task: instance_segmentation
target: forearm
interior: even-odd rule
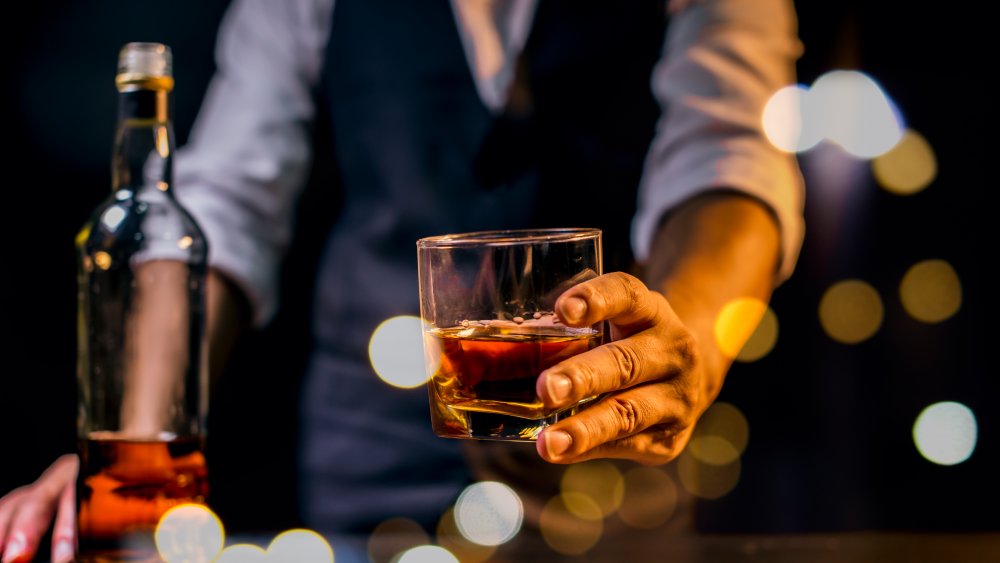
[[[250,325],[250,308],[246,297],[236,285],[223,274],[213,269],[208,274],[206,324],[209,359],[209,370],[213,386],[220,376],[239,335]]]
[[[129,337],[125,354],[125,381],[122,399],[121,428],[125,434],[135,437],[157,436],[161,430],[170,427],[172,406],[183,389],[183,376],[194,356],[189,349],[188,326],[191,313],[186,289],[190,273],[187,264],[171,260],[151,260],[137,267],[134,294],[134,313],[129,320]],[[241,291],[222,274],[212,269],[208,275],[206,295],[206,324],[210,373],[214,383],[218,377],[238,336],[249,323],[249,307]]]
[[[767,302],[773,289],[780,250],[780,237],[775,219],[759,201],[734,192],[718,192],[697,197],[675,210],[660,226],[655,236],[646,272],[646,282],[649,287],[662,292],[680,319],[697,340],[699,356],[705,376],[701,391],[701,410],[707,408],[718,394],[732,361],[720,347],[715,334],[716,319],[725,305],[738,298],[752,298]],[[744,315],[735,320],[744,326],[730,327],[729,333],[750,336],[760,317],[748,318]]]

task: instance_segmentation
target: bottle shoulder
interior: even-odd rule
[[[136,192],[120,189],[97,206],[77,236],[76,245],[81,254],[92,254],[99,251],[121,254],[142,254],[150,258],[175,259],[193,263],[204,263],[207,257],[207,242],[202,230],[189,212],[170,194],[153,188]]]

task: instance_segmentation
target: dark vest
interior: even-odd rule
[[[605,266],[609,270],[630,268],[629,235],[641,170],[660,110],[649,90],[651,71],[661,52],[666,18],[663,1],[541,0],[506,110],[495,116],[480,102],[458,33],[456,19],[447,0],[336,0],[321,86],[321,103],[328,105],[334,145],[333,154],[315,156],[334,160],[342,192],[343,208],[328,241],[320,269],[314,321],[317,348],[308,376],[304,403],[303,506],[307,525],[330,531],[365,531],[391,516],[413,517],[432,530],[436,520],[471,478],[461,443],[437,438],[430,431],[426,390],[394,390],[380,381],[368,366],[367,342],[375,326],[392,315],[419,314],[415,241],[423,236],[481,230],[535,227],[599,227],[605,231]],[[521,448],[534,456],[532,444]]]

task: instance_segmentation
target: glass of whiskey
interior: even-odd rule
[[[563,324],[554,310],[556,299],[572,286],[602,274],[601,231],[597,229],[565,228],[477,232],[429,237],[417,241],[421,311],[432,426],[436,434],[443,437],[520,441],[534,441],[545,427],[577,412],[593,397],[567,408],[549,409],[536,395],[536,379],[541,372],[573,355],[584,352],[602,343],[602,326],[570,327]]]

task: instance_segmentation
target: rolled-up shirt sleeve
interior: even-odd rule
[[[312,90],[318,78],[333,1],[309,0],[239,0],[231,6],[221,25],[216,49],[217,71],[210,84],[188,144],[179,151],[175,166],[175,189],[178,198],[201,226],[209,242],[209,265],[227,275],[245,292],[253,308],[255,324],[260,325],[270,319],[277,307],[277,289],[281,262],[291,238],[294,208],[305,181],[311,157],[308,127],[315,114]]]
[[[802,54],[791,0],[696,0],[671,4],[688,4],[672,15],[662,57],[652,75],[652,90],[664,110],[647,157],[632,234],[634,251],[640,261],[648,258],[656,229],[670,210],[699,194],[715,190],[734,190],[760,200],[773,214],[781,231],[782,251],[778,281],[786,279],[792,272],[803,239],[803,181],[794,157],[775,148],[763,134],[762,111],[769,97],[780,88],[794,83],[794,61]]]

